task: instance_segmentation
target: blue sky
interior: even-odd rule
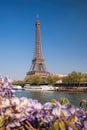
[[[24,79],[25,76],[27,72],[28,72],[31,65],[34,53],[35,37],[35,27],[36,15],[39,14],[39,17],[41,25],[40,27],[41,37],[42,51],[46,66],[48,71],[52,73],[65,74],[71,73],[73,71],[78,71],[82,73],[87,73],[87,0],[1,0],[0,3],[0,73],[5,76],[9,76],[11,79],[16,80],[20,80]]]

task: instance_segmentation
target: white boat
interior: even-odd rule
[[[22,90],[23,88],[23,87],[18,85],[14,85],[12,86],[14,90]]]
[[[50,91],[54,90],[54,87],[50,85],[46,85],[34,86],[28,84],[27,83],[24,87],[25,90],[29,90],[38,91]]]
[[[32,85],[34,86],[27,84],[24,86],[25,91],[26,90],[32,90],[36,91],[37,90],[41,90],[41,87],[40,86],[36,86]]]
[[[50,85],[42,85],[40,86],[42,89],[43,90],[51,91],[54,90],[54,87]]]

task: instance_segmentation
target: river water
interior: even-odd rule
[[[73,93],[63,92],[49,91],[36,91],[22,90],[16,90],[15,93],[16,96],[19,97],[25,97],[39,100],[42,104],[43,103],[51,101],[53,99],[59,100],[62,96],[63,97],[68,98],[71,103],[77,106],[79,106],[79,104],[82,99],[87,99],[87,94],[85,93]]]

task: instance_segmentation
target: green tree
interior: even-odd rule
[[[68,82],[69,78],[68,80],[68,76],[64,76],[66,77],[62,77],[62,79],[61,79],[63,83]]]
[[[31,85],[40,85],[41,84],[43,80],[42,80],[41,76],[37,75],[32,75],[34,76],[30,76],[25,79],[26,84],[29,83]]]
[[[76,82],[77,83],[78,82],[79,83],[83,81],[83,74],[82,76],[81,72],[79,72],[73,71],[72,73],[68,74],[67,79],[68,82],[73,83],[71,82]]]
[[[23,86],[27,83],[26,82],[18,80],[17,81],[13,81],[13,85],[19,85],[23,87],[25,87]]]
[[[87,82],[87,74],[83,74],[83,82]]]
[[[49,85],[53,85],[57,82],[55,81],[58,81],[59,77],[56,75],[49,75],[47,78],[47,82]]]

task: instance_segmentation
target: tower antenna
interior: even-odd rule
[[[39,20],[39,14],[37,14],[36,17],[37,20]]]

